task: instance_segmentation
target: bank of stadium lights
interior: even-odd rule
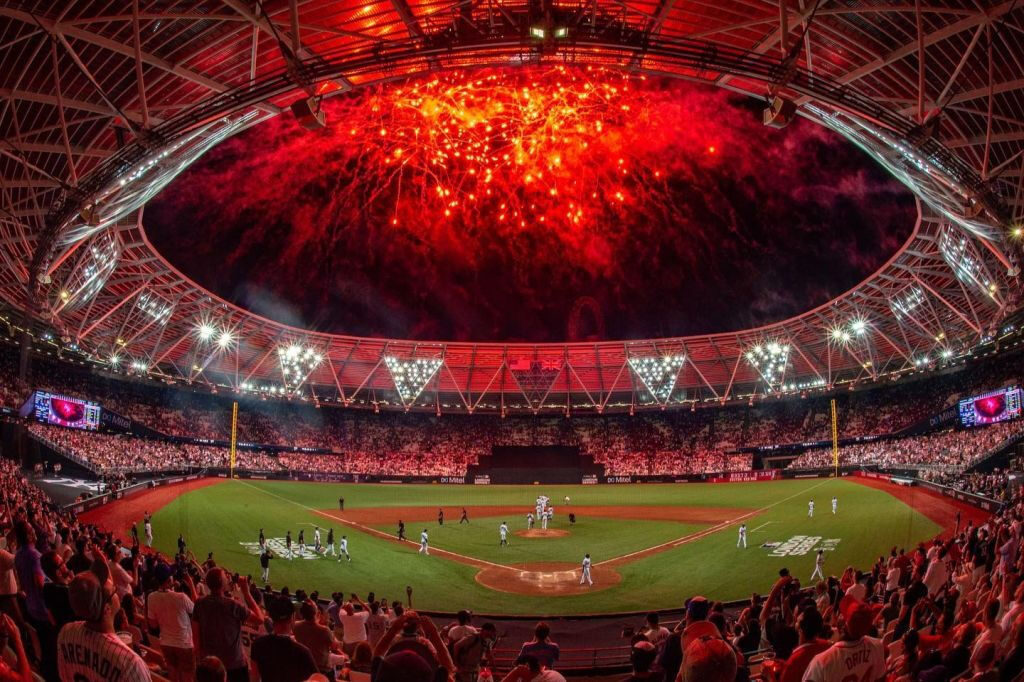
[[[845,326],[841,325],[833,327],[829,330],[830,339],[837,343],[848,343],[857,338],[862,337],[868,332],[869,325],[866,319],[858,317],[853,319]]]
[[[173,305],[168,301],[156,294],[149,292],[145,292],[140,294],[136,302],[136,307],[159,324],[167,324],[173,310]]]
[[[774,385],[780,381],[784,375],[789,361],[790,345],[776,341],[769,342],[756,344],[748,349],[745,354],[747,360],[760,374],[765,381],[770,386]]]
[[[925,298],[923,292],[918,286],[914,285],[905,290],[903,293],[890,299],[889,303],[889,307],[897,317],[905,316],[909,316],[911,312],[924,302]]]
[[[685,355],[674,355],[653,356],[641,357],[630,357],[628,361],[631,368],[654,398],[662,404],[667,403],[674,390],[679,372],[685,361]]]
[[[282,373],[284,387],[291,391],[295,391],[304,383],[306,379],[323,361],[323,355],[311,348],[301,346],[297,344],[292,344],[278,347],[278,358]]]
[[[403,359],[389,355],[384,358],[400,397],[406,405],[413,403],[443,364],[443,358],[425,358]]]
[[[203,323],[197,327],[197,334],[200,340],[205,342],[210,340],[216,334],[216,330],[211,324]]]

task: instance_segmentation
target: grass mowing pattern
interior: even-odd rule
[[[596,593],[554,598],[519,596],[493,591],[474,582],[476,568],[436,556],[418,556],[414,546],[403,545],[334,523],[336,535],[348,534],[352,563],[327,560],[272,560],[271,585],[330,592],[376,592],[377,598],[404,599],[405,585],[413,585],[415,607],[445,612],[469,607],[480,613],[549,615],[635,611],[678,605],[697,592],[714,599],[741,599],[753,591],[765,592],[783,565],[806,583],[813,568],[813,552],[800,556],[775,557],[759,545],[803,535],[840,539],[835,552],[828,553],[827,571],[838,574],[848,565],[865,567],[895,544],[908,547],[941,531],[937,525],[887,493],[843,480],[806,479],[756,483],[574,486],[481,486],[326,484],[262,481],[230,481],[187,493],[157,512],[154,519],[155,544],[162,552],[173,553],[178,532],[183,533],[191,550],[201,559],[211,550],[220,564],[242,573],[259,575],[257,560],[239,542],[255,542],[261,526],[269,538],[304,529],[311,546],[313,525],[330,526],[332,522],[314,510],[336,511],[338,497],[345,496],[346,509],[409,506],[445,506],[445,527],[427,522],[433,546],[501,564],[556,560],[577,563],[586,550],[599,562],[694,533],[701,527],[674,522],[582,517],[568,538],[527,539],[510,536],[512,548],[498,549],[497,524],[506,519],[513,531],[521,528],[538,492],[549,495],[557,509],[556,528],[568,528],[567,513],[576,505],[724,507],[763,510],[747,520],[749,549],[736,549],[737,523],[684,545],[617,566],[624,580],[616,587]],[[522,505],[518,518],[481,518],[459,528],[457,508],[466,505]],[[417,539],[424,524],[407,522],[407,537]],[[807,500],[815,498],[815,518],[807,519]],[[830,498],[839,497],[839,515],[831,515]],[[573,502],[569,507],[558,504],[568,494]]]

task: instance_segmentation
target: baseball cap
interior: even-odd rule
[[[96,621],[100,619],[104,605],[113,592],[112,586],[107,589],[92,572],[83,572],[75,576],[69,586],[69,602],[76,617],[89,621]]]
[[[699,595],[691,598],[686,604],[686,610],[688,618],[695,620],[702,620],[706,619],[710,608],[710,602],[704,597]]]
[[[173,570],[171,566],[162,562],[156,565],[154,569],[154,575],[158,584],[162,584],[173,576]]]
[[[874,614],[872,608],[864,602],[852,596],[848,595],[843,597],[840,603],[840,612],[846,624],[846,628],[850,635],[857,638],[865,636],[870,632]]]
[[[722,639],[715,637],[702,637],[693,640],[686,648],[684,652],[682,665],[680,669],[680,679],[684,682],[732,682],[736,676],[737,666],[737,659],[735,651]]]
[[[418,654],[408,650],[402,650],[390,654],[381,660],[374,682],[432,682],[434,678],[434,668]]]

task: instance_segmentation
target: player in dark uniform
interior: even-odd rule
[[[405,541],[405,525],[403,521],[399,519],[398,526],[398,531],[397,535],[399,541]]]
[[[259,531],[258,543],[261,550],[265,548],[266,542],[264,531],[261,527]]]
[[[344,511],[344,499],[343,497],[339,497],[339,509],[340,511]]]
[[[292,539],[290,529],[286,533],[285,543],[288,554],[288,558],[291,559],[293,558],[292,547]]]
[[[438,512],[438,524],[443,526],[444,520],[444,516],[443,509],[439,507]]]
[[[468,516],[466,508],[462,508],[461,516],[460,521],[459,520],[460,525],[464,522],[468,524],[469,523]]]
[[[137,524],[133,523],[131,527],[131,534],[132,542],[133,546],[138,546],[139,540]]]
[[[260,555],[260,563],[262,575],[262,581],[266,584],[269,580],[269,562],[273,557],[269,549],[265,549]]]
[[[298,536],[298,544],[300,553],[305,551],[304,529],[300,529]]]

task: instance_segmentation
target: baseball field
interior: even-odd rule
[[[677,606],[694,593],[722,600],[744,599],[753,590],[766,592],[783,566],[808,585],[818,548],[826,549],[826,573],[840,574],[848,564],[866,568],[893,546],[909,547],[952,528],[959,509],[964,520],[984,518],[977,510],[923,490],[863,479],[808,479],[726,484],[663,484],[546,486],[389,485],[209,479],[151,490],[87,513],[88,518],[127,534],[132,522],[141,524],[143,511],[152,512],[156,549],[173,555],[179,532],[200,561],[211,551],[219,565],[260,578],[257,541],[261,527],[276,558],[271,561],[270,584],[276,588],[353,592],[404,600],[407,585],[412,587],[415,608],[448,612],[464,608],[487,614],[563,615],[636,611]],[[351,561],[314,553],[314,528],[334,529],[336,545],[345,534]],[[549,497],[556,511],[547,532],[527,529],[527,517],[540,493]],[[594,586],[580,586],[580,563],[585,553],[592,555]],[[419,553],[420,532],[428,531],[430,556]],[[508,546],[499,546],[499,524],[509,523]],[[747,548],[737,547],[739,524],[747,525]],[[291,530],[294,559],[285,558],[284,537]],[[396,540],[397,521],[405,521],[407,542]],[[299,555],[298,531],[305,530],[306,551]],[[815,500],[814,518],[808,517],[808,501]],[[833,496],[839,502],[835,515],[830,507]],[[444,511],[444,525],[438,524],[438,508]],[[465,507],[469,523],[458,522]]]

